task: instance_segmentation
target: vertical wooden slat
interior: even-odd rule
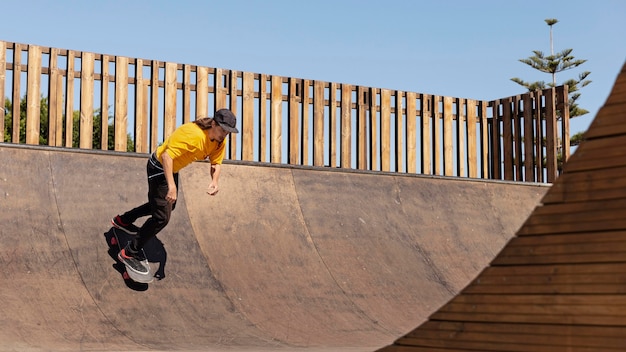
[[[369,142],[370,148],[370,170],[379,170],[379,149],[378,145],[379,141],[378,134],[378,106],[377,102],[378,90],[377,88],[369,88],[369,110],[370,116],[369,120],[370,134]]]
[[[560,104],[559,105],[561,112],[561,124],[562,126],[561,131],[562,159],[562,163],[566,163],[569,158],[570,154],[570,117],[568,95],[568,86],[566,85],[558,87],[557,92],[559,99]]]
[[[481,159],[482,171],[480,177],[483,178],[489,178],[489,134],[489,125],[487,117],[487,110],[488,102],[484,101],[480,101],[478,110],[480,115],[479,117],[480,125],[480,132],[481,154]]]
[[[357,141],[357,169],[366,169],[367,165],[367,150],[366,119],[369,108],[369,92],[366,87],[358,86],[357,89],[357,133],[356,137]]]
[[[535,134],[536,138],[535,145],[535,169],[537,176],[537,182],[543,182],[545,178],[543,173],[544,167],[543,168],[544,147],[543,138],[544,134],[544,130],[542,114],[542,90],[536,90],[533,95],[534,101],[534,109],[533,114],[535,126]]]
[[[57,146],[58,140],[59,142],[57,131],[57,121],[59,117],[57,113],[57,106],[63,102],[58,100],[57,83],[59,74],[58,65],[58,50],[53,48],[50,49],[48,68],[49,66],[49,70],[48,93],[49,91],[48,102],[49,105],[48,110],[49,117],[48,124],[48,146]]]
[[[73,123],[74,101],[74,81],[75,73],[74,69],[75,65],[75,51],[67,51],[67,64],[66,83],[65,106],[65,147],[73,147]]]
[[[492,128],[491,132],[492,136],[491,156],[492,176],[493,179],[502,179],[501,164],[501,136],[500,127],[502,123],[502,118],[500,115],[499,111],[502,104],[502,100],[496,100],[492,102]]]
[[[153,60],[151,64],[151,71],[150,84],[151,88],[150,111],[150,151],[153,152],[157,149],[158,145],[159,129],[159,83],[159,65],[160,67],[159,61]]]
[[[302,129],[300,137],[300,144],[302,152],[301,155],[301,165],[309,165],[309,120],[310,116],[309,112],[310,106],[310,80],[302,80],[302,96],[301,100],[302,116],[301,120],[302,122]]]
[[[324,88],[324,82],[315,80],[314,82],[313,105],[313,166],[324,166],[324,150],[325,146],[324,139],[324,107],[325,103]]]
[[[177,99],[177,73],[178,69],[176,63],[166,62],[165,65],[165,88],[164,97],[165,101],[164,118],[164,138],[167,138],[176,128],[176,111]]]
[[[403,97],[404,93],[401,91],[395,91],[395,129],[394,133],[396,138],[395,139],[395,172],[406,172],[406,166],[404,160],[404,146],[403,133],[404,129],[403,124]]]
[[[6,71],[6,42],[0,40],[0,132],[0,142],[4,142],[5,120],[5,93]]]
[[[503,99],[503,114],[502,118],[503,126],[503,137],[502,135],[503,143],[504,165],[504,180],[513,180],[514,178],[513,141],[513,137],[512,108],[512,97],[508,97],[510,98]]]
[[[519,111],[520,107],[521,99],[520,95],[516,95],[518,96],[513,97],[513,101],[511,117],[513,125],[513,135],[514,159],[513,157],[515,176],[515,180],[519,181],[523,181],[523,158],[522,154],[523,146],[523,140],[521,127],[522,125]]]
[[[116,57],[115,70],[115,101],[114,124],[114,129],[115,151],[126,151],[127,149],[128,95],[128,65],[129,61],[127,57],[120,57]]]
[[[380,159],[382,171],[390,171],[391,157],[391,91],[387,89],[381,89],[380,118],[381,122],[380,123],[381,134],[380,141],[381,155]]]
[[[187,64],[183,64],[183,90],[182,115],[183,113],[182,120],[182,124],[187,123],[191,121],[191,66]]]
[[[329,140],[329,167],[338,167],[338,161],[337,154],[339,151],[337,148],[337,83],[331,82],[329,85],[329,98],[328,102],[329,110]]]
[[[476,101],[471,99],[466,99],[467,123],[467,141],[468,139],[467,148],[468,173],[468,177],[473,178],[478,177],[478,172],[477,143],[478,143],[476,131],[477,127],[477,115],[476,111],[477,107]]]
[[[447,176],[452,176],[454,172],[453,169],[453,128],[452,130],[453,120],[454,116],[453,115],[452,106],[453,98],[446,96],[443,99],[443,141],[444,163],[444,174]]]
[[[83,52],[81,59],[80,102],[80,125],[79,144],[80,148],[89,149],[93,149],[93,127],[94,105],[94,53]]]
[[[202,67],[198,66],[196,69],[196,118],[209,117],[208,104],[208,77],[209,75],[207,67]]]
[[[300,121],[301,88],[298,90],[300,80],[291,77],[288,81],[288,90],[289,94],[288,99],[288,104],[289,144],[288,142],[289,154],[288,163],[294,165],[300,164],[300,148],[299,144],[300,136]]]
[[[440,104],[441,96],[434,95],[432,97],[433,101],[432,106],[432,123],[433,127],[432,132],[432,140],[433,158],[432,162],[433,166],[433,173],[436,175],[442,175],[442,162],[443,154],[442,156],[443,145],[441,133],[442,129],[442,117],[440,114]]]
[[[345,168],[350,168],[352,164],[351,152],[352,142],[352,90],[352,86],[348,84],[342,84],[341,87],[341,156],[340,167]]]
[[[242,109],[241,120],[242,129],[241,133],[242,141],[242,159],[250,161],[254,159],[254,82],[254,74],[249,72],[244,72],[242,79]]]
[[[433,151],[433,143],[435,139],[434,129],[430,126],[435,126],[436,117],[433,113],[435,112],[435,98],[431,95],[423,94],[420,95],[421,127],[421,151],[421,164],[422,174],[432,174],[434,169],[432,165]]]
[[[13,71],[12,94],[12,143],[20,143],[20,118],[21,116],[20,111],[21,99],[20,95],[21,85],[21,63],[22,45],[17,43],[14,45],[13,60]]]
[[[528,182],[535,182],[536,180],[534,174],[534,164],[536,161],[534,154],[534,145],[535,139],[533,125],[533,113],[532,109],[533,101],[533,93],[528,93],[523,96],[523,107],[524,129],[523,137],[524,143],[524,180]]]
[[[271,116],[270,131],[270,161],[274,163],[281,163],[282,125],[282,77],[276,76],[272,76],[271,81],[271,103],[270,112]]]
[[[108,150],[108,110],[109,88],[109,63],[110,59],[108,55],[102,55],[101,66],[101,133],[101,144],[100,148],[103,150]]]
[[[259,152],[260,156],[259,160],[262,162],[268,162],[267,153],[267,137],[266,133],[267,129],[267,76],[264,74],[260,74],[259,77],[259,130]]]
[[[555,94],[555,88],[544,90],[545,96],[546,124],[546,136],[547,178],[547,182],[551,183],[555,181],[558,175],[557,164],[557,147],[556,143],[557,135],[556,107]]]
[[[147,89],[147,85],[143,77],[143,67],[144,63],[142,59],[137,59],[135,67],[135,144],[135,151],[139,153],[148,153],[148,102],[145,93]]]
[[[216,111],[223,108],[226,108],[227,88],[224,86],[227,85],[227,81],[224,77],[224,70],[219,68],[215,70],[214,79],[215,83],[214,84],[215,89],[214,98],[215,99],[214,106]]]
[[[467,154],[466,147],[467,149],[466,136],[467,129],[466,124],[466,113],[463,108],[466,107],[466,100],[457,98],[456,100],[457,110],[456,108],[457,138],[457,176],[462,177],[467,177],[466,173],[467,158]]]
[[[407,152],[406,163],[406,173],[417,173],[417,132],[416,109],[416,93],[412,92],[406,92],[406,134],[407,138],[406,145]]]
[[[231,70],[229,79],[230,81],[228,94],[230,98],[229,101],[229,108],[236,117],[238,114],[238,72],[234,70]],[[230,152],[230,160],[237,160],[237,139],[235,134],[228,139],[228,144]]]

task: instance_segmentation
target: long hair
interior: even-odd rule
[[[213,118],[205,117],[204,118],[200,118],[194,121],[194,123],[198,125],[202,130],[207,130],[211,128],[212,126],[212,124]]]

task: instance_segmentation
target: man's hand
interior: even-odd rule
[[[177,199],[177,189],[175,185],[168,187],[168,191],[165,198],[166,199],[168,203],[173,204]]]

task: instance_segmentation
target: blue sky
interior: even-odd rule
[[[149,0],[73,1],[24,0],[3,2],[0,23],[0,40],[92,52],[327,81],[484,100],[489,100],[523,93],[525,89],[509,80],[517,76],[527,81],[551,81],[550,76],[534,70],[517,60],[531,56],[534,49],[549,53],[549,28],[543,19],[556,18],[560,22],[554,26],[555,52],[572,47],[574,57],[589,60],[579,68],[556,75],[558,83],[577,76],[581,71],[590,71],[593,83],[581,90],[580,106],[591,112],[572,121],[572,133],[584,131],[606,99],[618,73],[626,59],[626,0],[547,0],[542,2],[487,0],[439,0],[435,1],[403,0],[372,1],[364,0],[283,0],[175,1]]]

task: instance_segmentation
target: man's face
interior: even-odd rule
[[[226,131],[221,127],[221,126],[214,121],[213,122],[213,126],[209,131],[209,137],[211,141],[217,141],[220,143],[231,133]]]

